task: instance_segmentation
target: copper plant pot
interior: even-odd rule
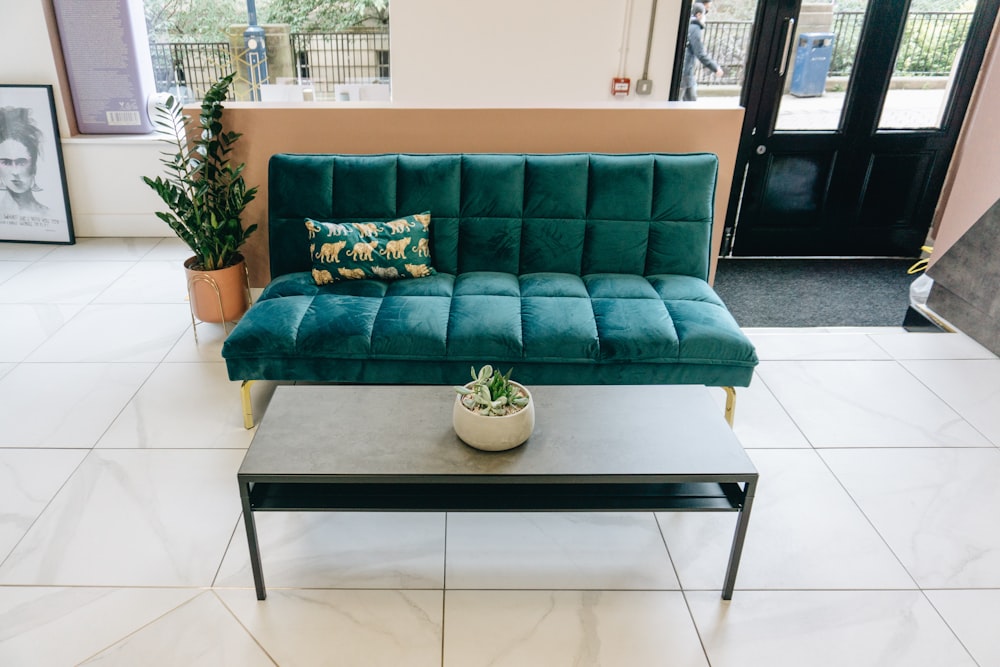
[[[191,309],[195,318],[203,322],[223,323],[237,321],[248,310],[250,303],[248,276],[245,262],[242,256],[237,263],[229,267],[214,271],[199,271],[191,268],[196,260],[195,256],[184,261]]]

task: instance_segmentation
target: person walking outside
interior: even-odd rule
[[[680,97],[681,101],[697,101],[697,83],[694,71],[696,58],[705,67],[712,71],[718,79],[724,75],[723,69],[706,53],[703,41],[704,23],[704,18],[707,12],[705,4],[698,2],[692,3],[690,22],[688,28],[688,35],[682,74]]]

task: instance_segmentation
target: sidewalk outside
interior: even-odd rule
[[[885,119],[880,125],[885,129],[939,128],[941,112],[947,99],[947,90],[942,88],[934,89],[893,89],[889,91],[884,107]],[[846,95],[843,91],[829,91],[818,97],[799,97],[789,94],[783,94],[776,128],[780,131],[799,130],[835,130],[838,126]],[[729,96],[712,94],[722,90],[712,91],[710,86],[699,86],[699,93],[702,98],[716,100]],[[734,88],[733,98],[737,96]]]

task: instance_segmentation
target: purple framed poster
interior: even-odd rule
[[[147,99],[156,92],[142,2],[134,0],[54,0],[54,7],[77,123],[82,134],[145,134],[154,130],[147,111]]]
[[[0,241],[16,241],[73,244],[74,238],[52,86],[48,85],[0,85]]]

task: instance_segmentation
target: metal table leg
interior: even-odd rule
[[[756,485],[756,479],[746,482],[744,489],[744,497],[741,509],[738,514],[738,518],[722,593],[722,598],[727,601],[732,598],[741,555],[746,535],[752,503],[754,497]]]
[[[243,515],[246,532],[257,599],[262,600],[266,599],[266,591],[264,583],[258,542],[254,518],[250,500],[251,482],[240,483],[240,492],[243,510]]]

